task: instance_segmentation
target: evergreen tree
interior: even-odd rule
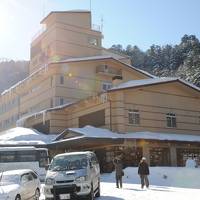
[[[197,85],[200,86],[200,43],[198,39],[195,35],[184,35],[181,39],[180,44],[174,45],[167,45],[163,46],[155,45],[153,44],[145,53],[136,46],[128,45],[124,50],[121,44],[117,44],[119,45],[114,45],[110,48],[118,52],[123,53],[130,56],[131,61],[133,66],[134,66],[147,71],[157,76],[177,76]]]

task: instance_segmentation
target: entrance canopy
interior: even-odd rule
[[[123,133],[119,133],[113,132],[107,129],[100,128],[96,128],[91,126],[86,126],[83,128],[69,128],[64,131],[50,144],[48,144],[52,147],[75,149],[79,148],[82,149],[96,148],[100,148],[108,146],[124,144],[126,141],[145,140],[163,141],[186,142],[200,142],[200,135],[182,134],[167,133],[149,132],[143,132]]]
[[[50,148],[56,148],[73,149],[80,149],[82,150],[87,149],[91,149],[96,148],[94,149],[106,147],[108,146],[119,145],[124,143],[124,139],[120,138],[113,139],[111,138],[98,138],[86,137],[82,136],[84,137],[76,137],[68,139],[62,139],[58,141],[55,141],[50,144],[49,145]]]

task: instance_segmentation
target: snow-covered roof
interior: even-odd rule
[[[194,85],[182,80],[182,79],[170,77],[164,77],[162,78],[145,79],[137,80],[132,80],[125,82],[113,87],[110,89],[109,90],[109,91],[113,91],[123,89],[138,87],[143,86],[153,85],[163,83],[173,82],[177,81],[184,84],[184,85],[188,85],[187,86],[192,88],[198,91],[200,91],[200,88]]]
[[[139,139],[156,140],[167,141],[165,140],[172,141],[179,141],[196,142],[200,142],[200,135],[182,134],[167,133],[151,132],[147,131],[141,132],[123,133],[125,134],[113,132],[107,129],[97,128],[90,126],[86,126],[83,128],[70,128],[66,130],[68,130],[81,135],[70,138],[66,139],[63,140],[69,141],[84,138],[89,138],[116,139]],[[7,130],[0,133],[0,145],[39,145],[50,144],[55,142],[62,141],[62,137],[59,137],[62,135],[47,135],[37,131],[37,130],[26,128],[18,127],[11,129]]]
[[[147,131],[141,132],[137,132],[119,133],[113,132],[107,129],[100,128],[96,128],[91,126],[86,126],[82,128],[69,128],[68,130],[73,132],[78,133],[84,136],[84,137],[95,138],[103,138],[122,139],[140,139],[155,140],[159,140],[166,141],[164,140],[173,141],[181,141],[196,142],[200,142],[200,135],[184,134],[167,133],[161,132],[151,132]],[[59,138],[59,137],[60,136],[56,137]],[[74,138],[69,138],[72,139]]]
[[[17,127],[15,128],[9,129],[0,133],[0,145],[35,145],[48,144],[55,139],[56,136],[54,135],[47,135],[37,131],[38,130],[26,128],[21,127]]]
[[[75,152],[68,152],[57,155],[55,157],[65,156],[72,155],[87,155],[92,152],[88,151],[78,151],[80,152],[77,151]]]
[[[42,115],[43,116],[43,120],[45,123],[45,120],[47,112],[51,111],[60,110],[76,103],[76,101],[72,101],[74,102],[69,102],[65,104],[58,106],[54,106],[56,107],[46,109],[38,112],[26,115],[23,117],[22,117],[16,121],[17,126],[24,126],[24,122],[28,119],[33,117],[37,118],[37,117]]]

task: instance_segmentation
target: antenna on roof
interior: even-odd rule
[[[103,32],[104,20],[102,15],[101,18],[101,32]]]
[[[90,0],[90,11],[91,13],[92,5],[92,1]]]
[[[45,17],[45,13],[46,5],[46,0],[43,0],[43,6],[42,4],[43,9],[42,7],[43,11],[42,10],[43,14],[42,12],[43,17]]]

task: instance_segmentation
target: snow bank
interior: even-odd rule
[[[176,167],[150,167],[150,176],[149,174],[150,185],[163,186],[173,187],[188,188],[196,188],[200,189],[200,168],[196,168]],[[140,184],[140,180],[138,175],[137,172],[138,168],[136,167],[129,167],[124,170],[125,174],[126,175],[122,178],[124,183],[135,184]],[[105,182],[114,182],[115,172],[108,174],[103,174],[102,177],[102,181]]]

